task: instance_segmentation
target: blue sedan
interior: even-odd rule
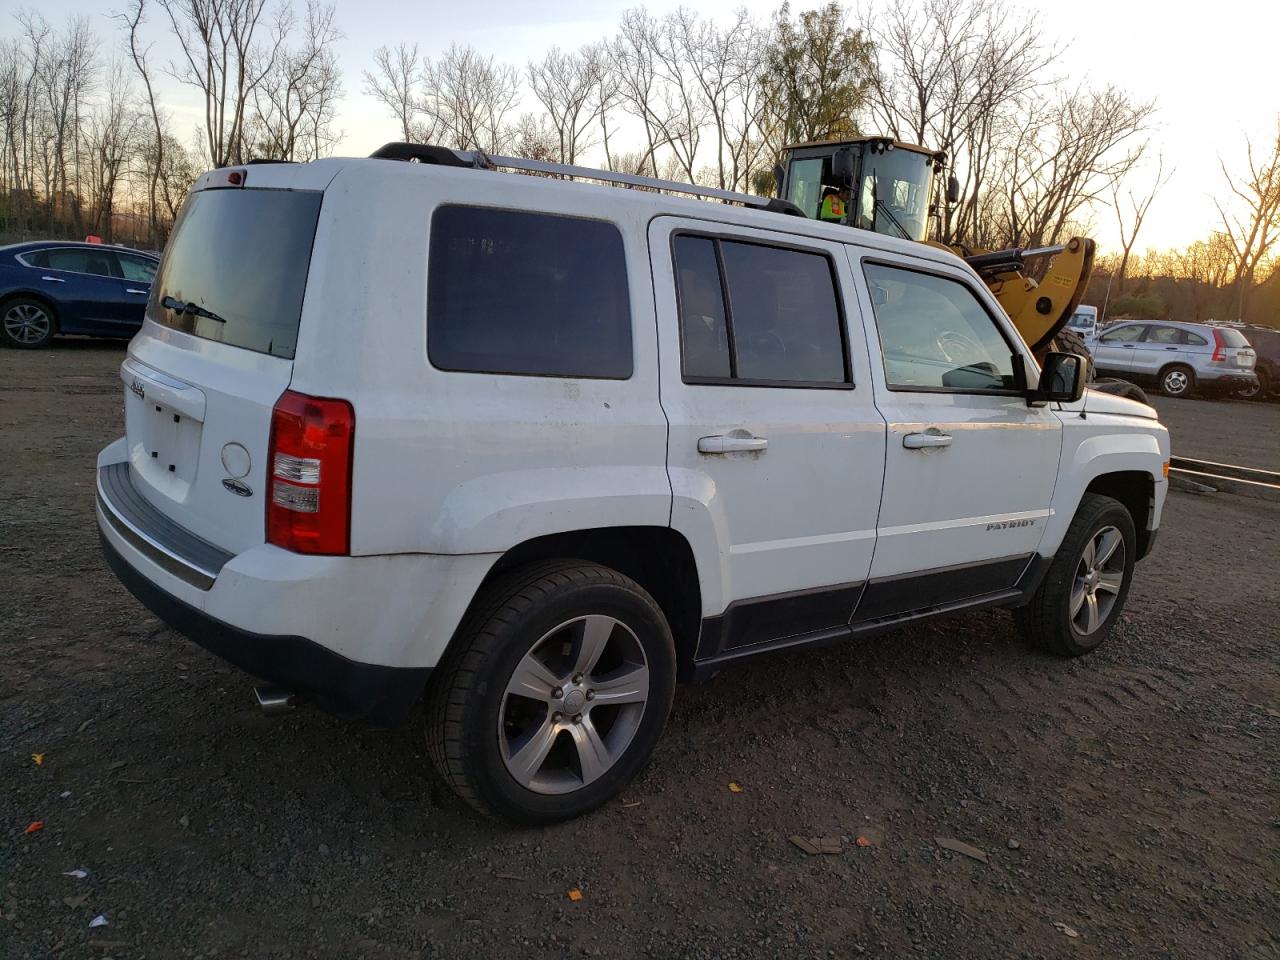
[[[36,241],[0,247],[0,342],[12,347],[35,348],[47,345],[55,334],[81,334],[101,337],[130,338],[140,328],[151,286],[160,260],[154,255],[116,246],[58,241]]]

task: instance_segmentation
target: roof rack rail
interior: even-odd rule
[[[796,216],[804,216],[803,211],[792,202],[778,198],[768,198],[711,187],[639,175],[537,160],[486,154],[481,151],[462,151],[438,146],[395,142],[384,145],[370,157],[478,169],[511,169],[571,179],[583,179],[662,192],[684,194]]]

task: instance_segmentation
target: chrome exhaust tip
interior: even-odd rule
[[[277,715],[289,712],[295,707],[295,696],[291,691],[275,686],[256,686],[253,691],[258,705],[265,715]]]

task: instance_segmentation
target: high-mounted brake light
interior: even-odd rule
[[[352,405],[345,400],[317,398],[286,390],[273,408],[268,461],[270,471],[267,504],[267,542],[300,553],[336,555],[349,554],[351,477],[355,419]]]
[[[1211,362],[1224,362],[1226,358],[1225,353],[1226,342],[1220,330],[1215,327],[1212,331],[1214,338],[1215,348],[1211,358]]]

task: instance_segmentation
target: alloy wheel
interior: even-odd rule
[[[36,304],[28,303],[19,303],[10,307],[4,314],[3,323],[6,334],[15,342],[27,345],[39,343],[49,336],[51,329],[51,320],[47,312]]]
[[[518,663],[505,689],[498,719],[498,735],[502,759],[511,777],[523,787],[541,794],[561,794],[578,790],[600,778],[620,760],[638,730],[650,691],[649,669],[643,646],[627,624],[600,613],[567,620],[541,637]]]
[[[1126,558],[1123,534],[1114,526],[1105,526],[1093,535],[1086,545],[1078,564],[1071,594],[1070,615],[1073,626],[1078,633],[1086,636],[1095,632],[1106,622],[1114,608],[1123,584]]]
[[[1163,385],[1165,392],[1174,395],[1179,395],[1186,392],[1190,384],[1188,375],[1183,370],[1174,370],[1167,372],[1163,380]]]

